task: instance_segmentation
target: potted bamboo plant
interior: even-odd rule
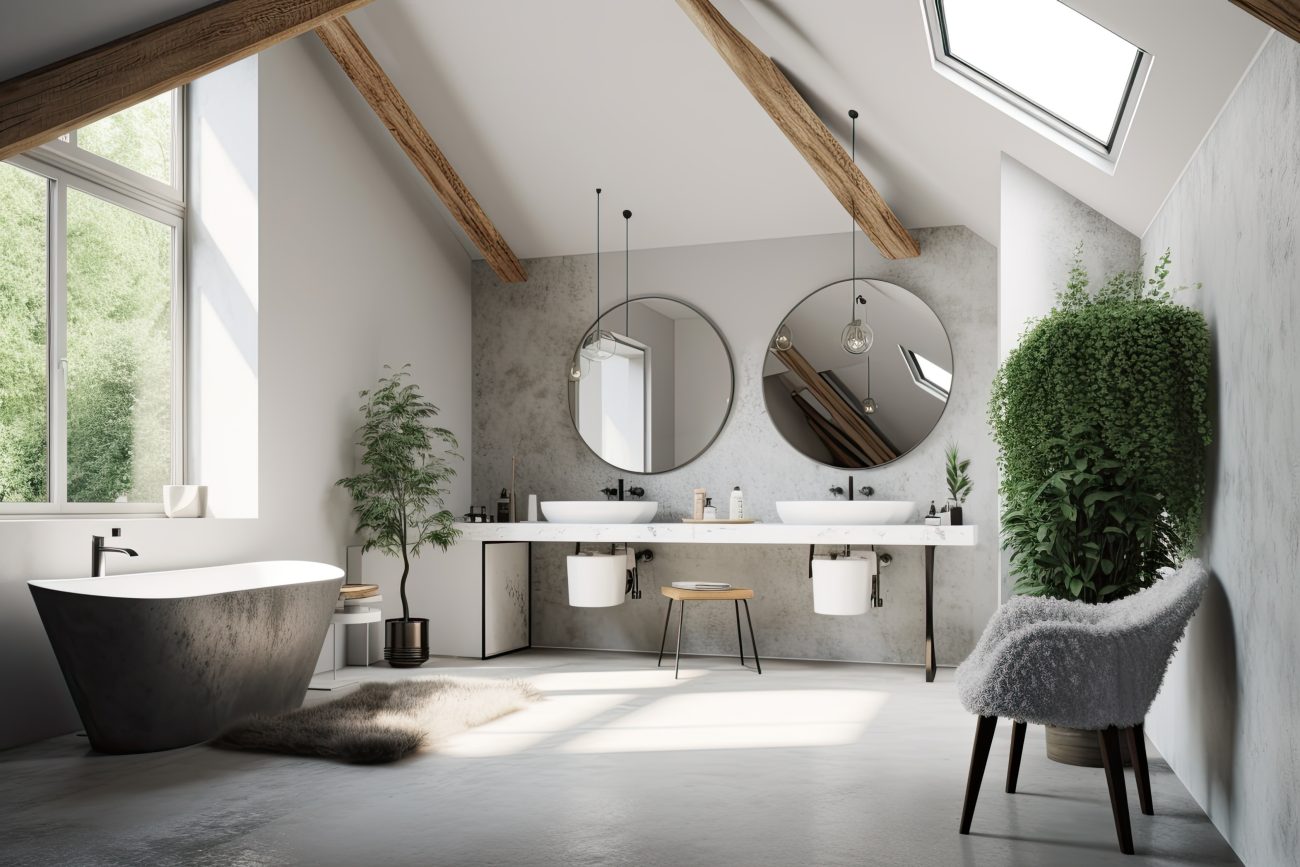
[[[949,499],[947,507],[952,525],[961,525],[963,521],[963,504],[973,489],[973,483],[968,474],[971,460],[961,458],[956,443],[950,443],[945,451],[946,463],[945,470]]]
[[[449,430],[429,424],[439,411],[409,380],[409,364],[394,372],[389,366],[375,388],[361,392],[363,421],[357,432],[357,444],[362,450],[362,473],[337,481],[352,497],[358,532],[365,535],[362,552],[377,549],[388,555],[402,558],[400,589],[402,616],[385,620],[385,659],[394,667],[421,667],[428,659],[428,618],[411,618],[406,589],[411,560],[428,544],[445,551],[461,533],[453,527],[454,516],[443,504],[455,471],[448,459],[458,458],[456,438]]]

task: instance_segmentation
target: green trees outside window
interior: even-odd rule
[[[105,119],[15,163],[0,163],[0,503],[49,503],[53,512],[63,504],[157,503],[174,474],[174,303],[178,296],[176,247],[182,235],[180,194],[169,214],[156,201],[129,196],[132,173],[119,172],[126,184],[110,192],[93,173],[78,174],[80,148],[120,166],[171,185],[174,171],[173,94],[166,94]],[[62,442],[52,441],[60,430],[66,435]]]

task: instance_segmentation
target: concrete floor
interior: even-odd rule
[[[202,746],[130,757],[90,754],[83,738],[69,735],[0,754],[0,862],[7,865],[531,865],[1091,865],[1238,864],[1231,850],[1153,750],[1151,770],[1157,817],[1142,817],[1128,776],[1137,857],[1118,854],[1103,773],[1046,761],[1042,728],[1030,727],[1017,795],[1002,793],[1010,726],[999,730],[971,836],[958,836],[957,827],[974,724],[955,699],[951,669],[927,686],[918,668],[769,660],[761,677],[722,658],[689,658],[679,682],[645,655],[578,651],[529,651],[482,663],[435,659],[419,673],[531,678],[547,695],[543,703],[447,741],[437,749],[390,766],[356,767],[313,759],[225,752]],[[377,679],[404,676],[394,669],[345,671]]]

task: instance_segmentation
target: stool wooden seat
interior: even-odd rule
[[[740,620],[740,602],[744,603],[746,619],[749,629],[756,670],[761,675],[761,662],[758,656],[748,601],[754,598],[753,589],[733,587],[727,590],[698,590],[686,589],[669,586],[660,586],[660,593],[669,600],[657,666],[661,665],[674,600],[680,602],[674,679],[678,678],[680,670],[680,654],[686,601],[733,601],[736,618],[736,623],[741,665],[745,666],[745,661]]]
[[[753,590],[745,588],[734,588],[727,590],[693,590],[668,586],[664,586],[660,588],[662,595],[672,600],[684,601],[691,600],[746,600],[754,598]]]

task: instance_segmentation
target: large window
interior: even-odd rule
[[[163,485],[182,481],[183,304],[181,255],[184,236],[181,94],[177,91],[145,101],[0,165],[0,512],[159,512]]]
[[[1012,110],[1030,115],[1075,142],[1103,155],[1113,156],[1127,128],[1150,57],[1144,51],[1058,0],[927,0],[931,34],[936,61],[1006,103]]]

